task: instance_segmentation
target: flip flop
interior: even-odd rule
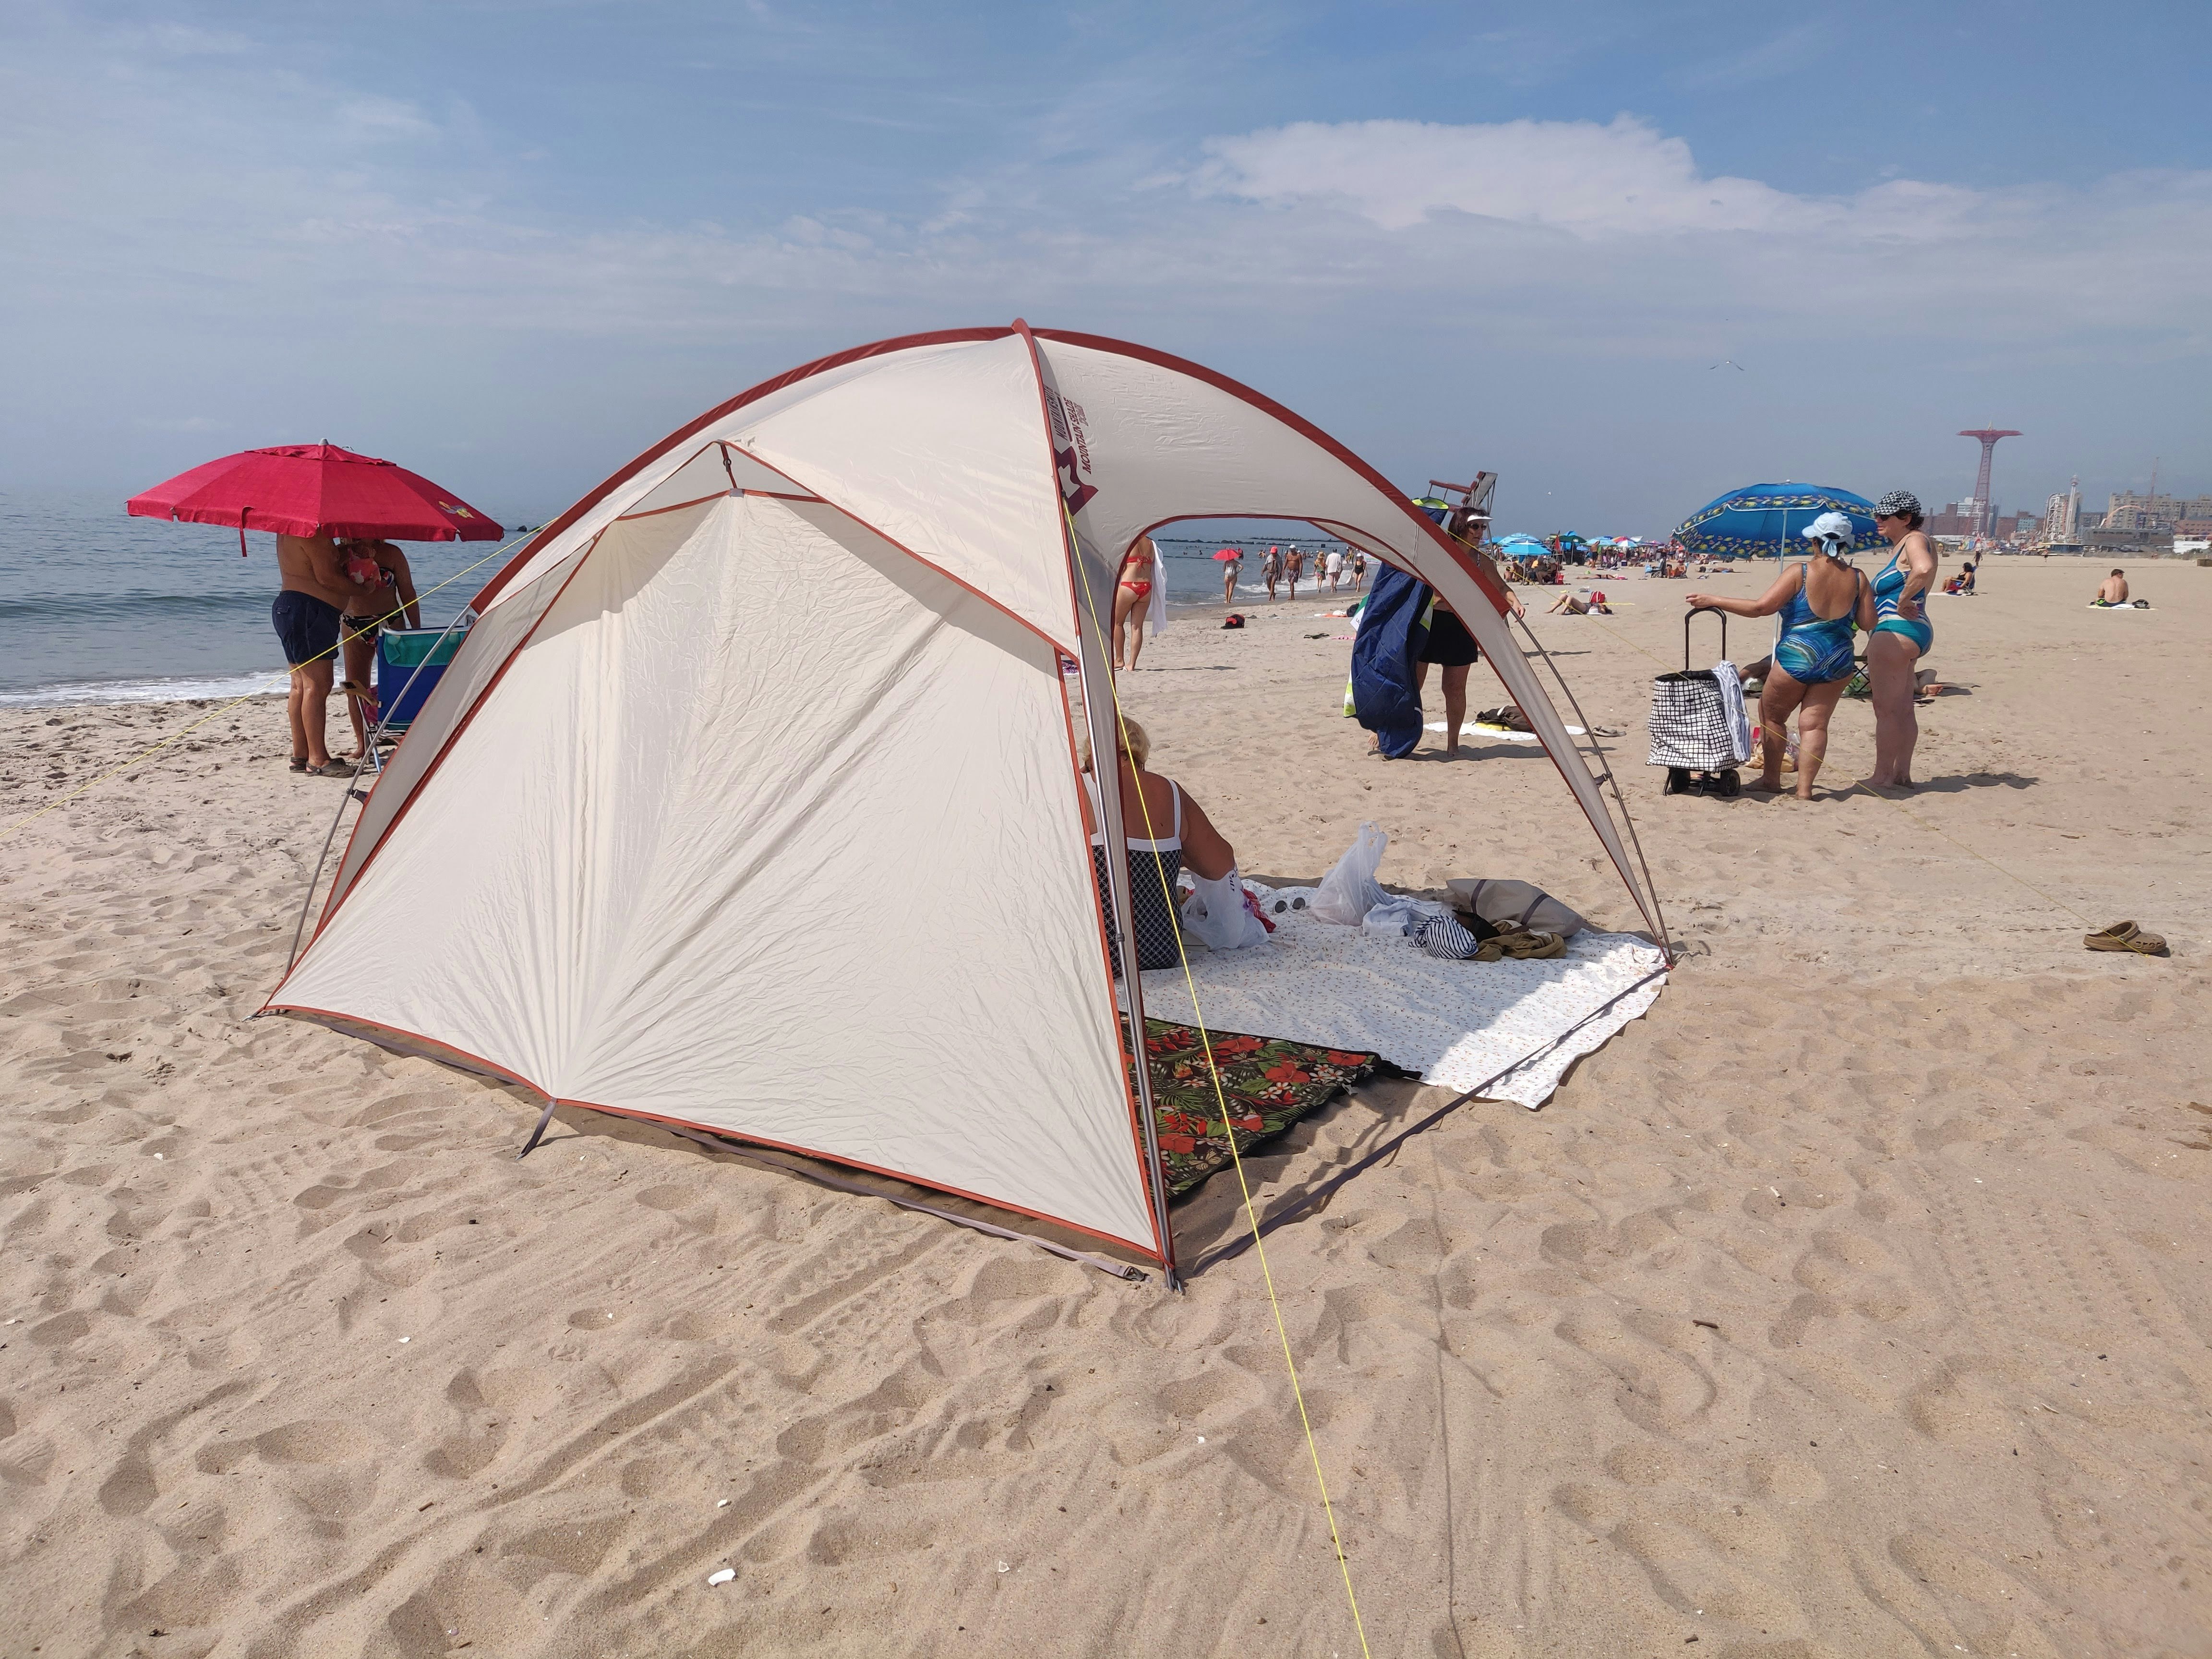
[[[2152,957],[2163,957],[2169,954],[2167,945],[2161,936],[2142,932],[2131,920],[2118,923],[2085,936],[2085,946],[2093,951],[2124,951]]]
[[[357,769],[356,764],[333,759],[321,767],[307,767],[303,769],[307,775],[351,778]]]
[[[289,757],[289,769],[292,773],[304,773],[307,767],[307,757],[303,755],[296,755]]]

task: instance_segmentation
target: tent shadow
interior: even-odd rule
[[[808,1186],[825,1202],[861,1205],[871,1196],[939,1212],[1018,1236],[1018,1240],[983,1237],[925,1212],[913,1215],[914,1227],[935,1230],[946,1239],[961,1238],[980,1253],[973,1260],[978,1268],[1004,1251],[1028,1239],[1133,1268],[1146,1275],[1158,1274],[1158,1264],[1123,1246],[1054,1222],[830,1160],[729,1138],[709,1144],[650,1121],[563,1105],[556,1109],[553,1125],[532,1156],[586,1140],[652,1148],[720,1167],[733,1178],[783,1184],[802,1199]],[[775,1186],[737,1189],[757,1198],[775,1194]],[[530,1105],[528,1097],[517,1095],[519,1104]],[[1071,1261],[1071,1273],[1086,1271]]]
[[[1310,1200],[1410,1124],[1458,1098],[1458,1091],[1408,1079],[1376,1077],[1345,1092],[1265,1145],[1244,1153],[1243,1171],[1262,1225]],[[1228,1265],[1228,1253],[1250,1242],[1251,1226],[1235,1168],[1227,1166],[1175,1200],[1171,1209],[1178,1254],[1186,1279]],[[1337,1200],[1360,1185],[1358,1177],[1299,1210],[1289,1224],[1302,1227],[1326,1224]],[[1516,1113],[1526,1110],[1511,1102],[1467,1100],[1462,1110],[1507,1108]]]

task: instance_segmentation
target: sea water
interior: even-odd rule
[[[59,495],[0,491],[0,706],[215,698],[285,689],[285,663],[270,618],[278,585],[272,536],[249,531],[242,559],[235,529],[128,517],[118,495]],[[444,627],[506,560],[494,543],[405,543],[427,627]],[[1237,603],[1266,602],[1259,562],[1269,544],[1290,545],[1288,539],[1175,541],[1165,533],[1158,540],[1169,599],[1176,605],[1222,604],[1221,568],[1211,556],[1224,544],[1244,548]],[[1310,557],[1299,598],[1316,594]],[[539,524],[544,514],[501,520]],[[1326,543],[1298,542],[1310,554]],[[1338,602],[1351,595],[1347,574]]]
[[[285,689],[286,665],[270,617],[278,585],[272,535],[248,532],[248,556],[240,559],[235,529],[130,517],[120,496],[42,495],[0,491],[0,706],[210,698]],[[494,543],[406,543],[426,626],[444,626],[505,561]]]

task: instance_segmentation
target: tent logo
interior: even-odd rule
[[[441,500],[437,504],[440,509],[450,515],[465,520],[473,517],[470,511],[465,507]]]
[[[1048,412],[1054,440],[1054,454],[1062,495],[1068,514],[1078,514],[1098,492],[1096,485],[1084,480],[1084,471],[1094,470],[1088,448],[1085,414],[1080,405],[1069,402],[1064,404],[1054,391],[1047,387],[1045,393]]]

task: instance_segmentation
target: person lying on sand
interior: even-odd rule
[[[2109,605],[2126,605],[2130,599],[2130,588],[2123,571],[2116,567],[2100,586],[2096,603]]]
[[[1613,615],[1601,592],[1592,592],[1587,600],[1570,593],[1563,593],[1546,614],[1587,615],[1591,614]]]

